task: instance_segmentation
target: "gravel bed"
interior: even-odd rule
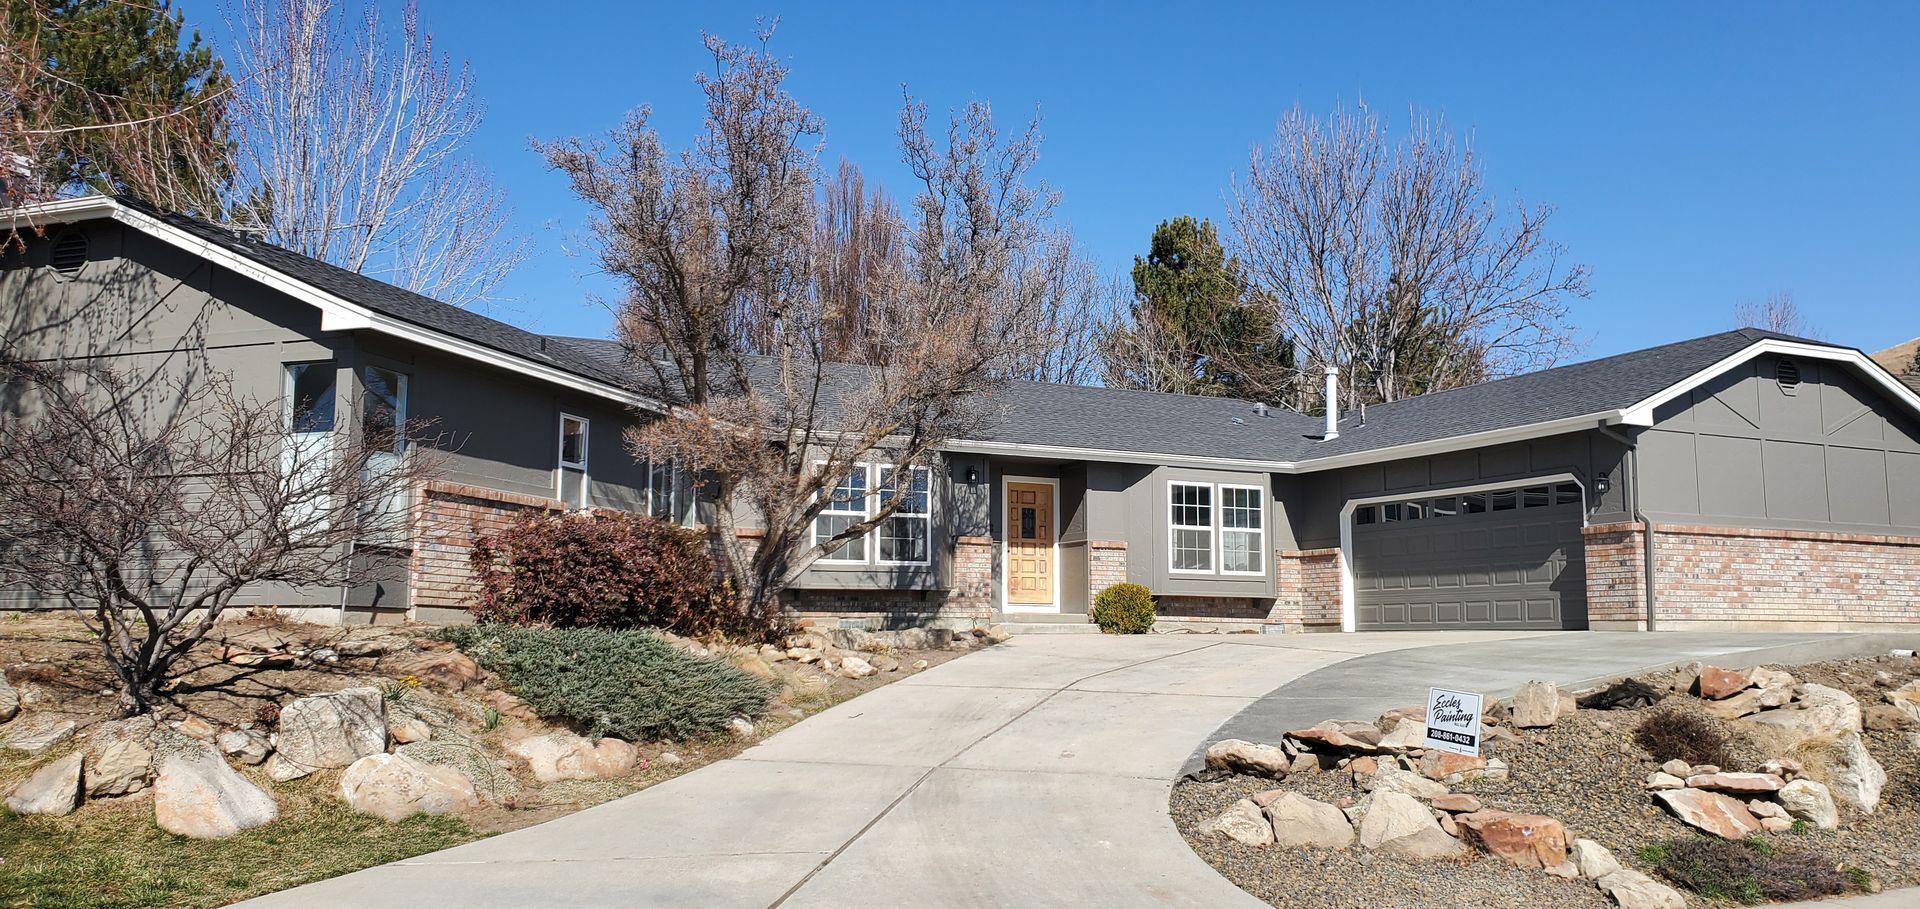
[[[1422,909],[1465,905],[1522,906],[1532,909],[1608,906],[1608,900],[1589,882],[1560,880],[1536,871],[1523,871],[1483,856],[1462,862],[1414,862],[1353,849],[1337,851],[1251,847],[1198,829],[1237,800],[1277,786],[1326,802],[1363,796],[1347,772],[1295,773],[1283,783],[1249,777],[1232,777],[1216,782],[1182,781],[1173,788],[1170,813],[1196,853],[1235,884],[1276,907],[1343,909]],[[1551,816],[1563,821],[1571,838],[1589,837],[1607,846],[1626,866],[1652,873],[1634,853],[1653,841],[1702,836],[1664,813],[1643,789],[1644,780],[1659,764],[1632,743],[1632,733],[1649,713],[1665,708],[1699,711],[1699,700],[1673,695],[1654,708],[1606,711],[1583,710],[1548,729],[1521,733],[1520,741],[1500,743],[1489,749],[1511,765],[1509,780],[1474,780],[1455,788],[1478,796],[1489,808]],[[1770,835],[1777,846],[1810,850],[1867,870],[1887,888],[1920,885],[1920,751],[1915,740],[1920,727],[1909,726],[1903,731],[1866,731],[1866,744],[1890,776],[1879,810],[1870,816],[1844,811],[1841,829]],[[1882,702],[1884,687],[1873,682],[1875,672],[1890,672],[1895,686],[1920,676],[1915,660],[1884,657],[1781,667],[1797,679],[1847,690],[1865,707]],[[1756,763],[1770,757],[1736,740],[1735,753]],[[1720,904],[1689,894],[1691,906],[1708,907]],[[1655,676],[1646,680],[1663,688],[1667,679]]]

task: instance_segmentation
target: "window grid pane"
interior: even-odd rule
[[[1192,529],[1180,528],[1174,530],[1173,541],[1173,569],[1185,571],[1211,571],[1212,551],[1212,531],[1208,529]]]

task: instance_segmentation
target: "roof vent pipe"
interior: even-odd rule
[[[1339,417],[1338,402],[1339,385],[1338,381],[1339,371],[1337,367],[1329,365],[1325,370],[1325,403],[1326,423],[1323,440],[1332,440],[1339,436],[1338,424]]]

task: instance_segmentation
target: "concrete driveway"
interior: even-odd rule
[[[1475,684],[1540,677],[1568,681],[1685,660],[1820,642],[1831,647],[1840,636],[1447,632],[1292,636],[1024,636],[882,688],[802,722],[729,759],[621,799],[539,826],[261,898],[245,906],[488,907],[817,907],[906,903],[931,906],[1134,906],[1257,907],[1264,905],[1218,876],[1185,846],[1167,815],[1168,790],[1197,745],[1245,710],[1250,729],[1280,721],[1293,697],[1305,716],[1347,715],[1349,687],[1396,703],[1418,699],[1426,684],[1460,678],[1434,674],[1450,666],[1499,667],[1501,675]],[[1362,659],[1363,674],[1339,673],[1340,664]]]

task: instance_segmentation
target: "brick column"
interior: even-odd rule
[[[1640,522],[1620,522],[1588,526],[1583,529],[1588,625],[1592,630],[1646,630],[1645,529]]]
[[[518,494],[462,484],[432,481],[424,487],[417,506],[415,541],[410,574],[413,608],[465,609],[479,590],[469,562],[473,542],[479,537],[494,534],[506,529],[518,514],[529,509],[565,511],[564,503],[549,498]]]
[[[942,614],[976,617],[984,621],[990,618],[993,610],[993,566],[994,544],[990,536],[960,536],[955,539],[950,588],[940,610]]]
[[[1284,625],[1294,630],[1339,631],[1341,626],[1341,550],[1336,547],[1310,550],[1281,550],[1276,553],[1276,598],[1267,619],[1268,624]]]
[[[1090,611],[1093,602],[1103,590],[1116,584],[1127,582],[1127,554],[1128,546],[1125,541],[1103,540],[1090,540],[1086,543],[1088,551],[1088,606]]]

